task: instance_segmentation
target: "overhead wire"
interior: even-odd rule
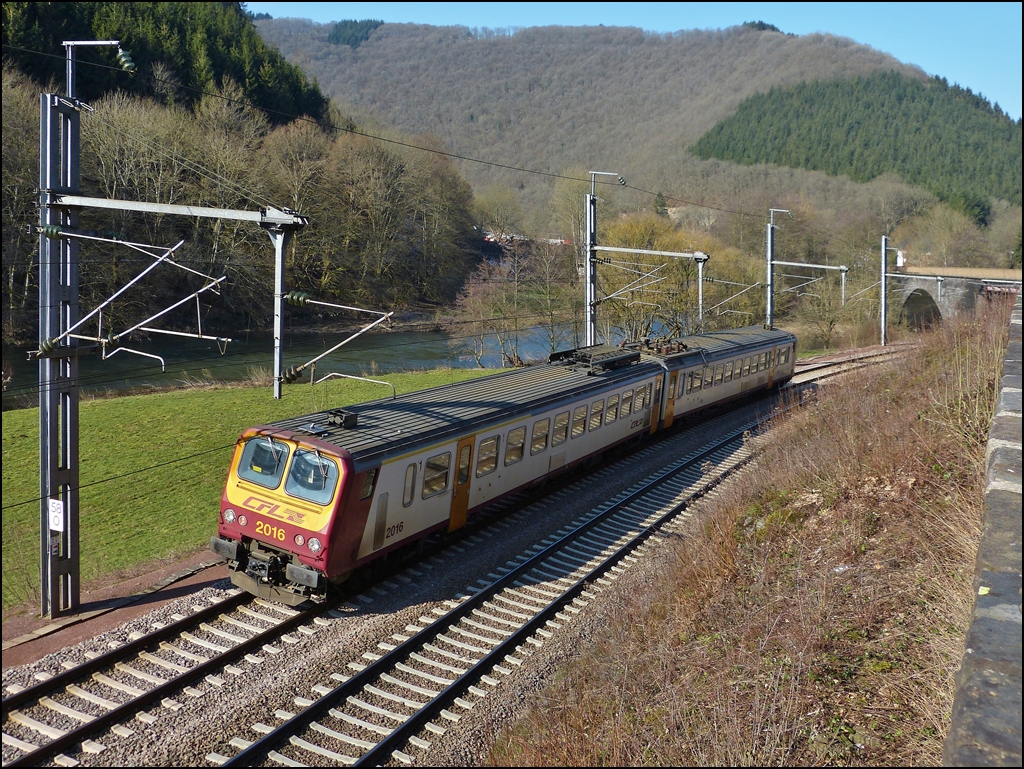
[[[269,108],[259,107],[247,99],[240,99],[193,86],[187,86],[152,76],[153,80],[202,95],[248,106],[281,117],[328,127],[336,131],[463,161],[535,175],[583,183],[587,183],[587,179],[489,161],[373,134],[346,126],[339,126],[329,121],[319,121],[306,116],[298,116]],[[159,145],[128,133],[112,122],[94,113],[93,117],[125,137],[154,152],[181,163],[185,167],[233,189],[237,193],[254,203],[270,203],[269,199],[207,168],[197,162],[168,150],[161,149]],[[679,195],[661,193],[668,200],[695,207],[752,218],[764,218],[764,214],[727,208],[687,199]],[[64,61],[66,57],[7,44],[6,48]],[[121,68],[96,62],[80,61],[79,64],[120,72]],[[625,185],[630,189],[654,197],[660,193],[637,186]],[[801,222],[793,222],[796,226],[811,230],[827,236],[831,234]],[[616,186],[616,182],[595,180],[599,184]],[[121,381],[125,377],[119,376],[109,381]],[[480,321],[465,321],[471,323]]]

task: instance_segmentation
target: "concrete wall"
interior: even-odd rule
[[[1021,591],[1022,485],[1022,306],[1019,292],[1012,312],[1009,341],[987,451],[987,476],[982,537],[977,558],[974,581],[976,602],[967,635],[965,655],[958,676],[950,731],[944,747],[944,763],[954,766],[1022,766],[1022,595]]]

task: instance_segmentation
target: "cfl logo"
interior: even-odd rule
[[[266,515],[271,515],[279,509],[280,505],[252,496],[243,501],[243,506],[255,512]]]

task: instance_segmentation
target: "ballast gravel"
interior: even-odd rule
[[[331,674],[353,675],[351,664],[368,664],[364,654],[384,654],[378,643],[398,644],[393,635],[412,635],[405,629],[436,608],[446,609],[479,580],[492,581],[487,575],[577,518],[708,439],[700,426],[666,440],[641,446],[632,454],[585,477],[554,481],[543,499],[527,507],[538,514],[513,524],[507,519],[498,520],[483,532],[417,562],[408,570],[348,599],[348,607],[306,624],[312,635],[294,631],[289,634],[296,643],[272,642],[278,654],[262,651],[248,659],[234,659],[211,680],[192,684],[198,696],[178,692],[169,706],[159,705],[91,739],[106,747],[101,753],[74,753],[83,766],[210,765],[207,754],[235,755],[239,750],[228,743],[234,738],[258,739],[254,724],[280,725],[280,711],[298,713],[304,699],[317,699],[313,686],[334,688],[338,683]],[[430,736],[430,750],[406,749],[420,763],[440,765],[473,765],[485,758],[495,731],[516,717],[560,662],[585,653],[590,639],[623,602],[658,578],[656,545],[571,621],[566,623],[507,676],[493,674],[500,682],[486,697],[466,696],[476,704],[455,724],[443,722],[448,729],[443,737]],[[105,653],[114,644],[125,644],[133,632],[149,632],[156,622],[171,623],[175,614],[188,615],[215,596],[227,597],[233,588],[226,579],[110,631],[28,665],[3,671],[3,686],[31,686],[37,673],[62,673],[66,664],[84,662],[87,653]],[[61,729],[78,725],[70,719],[38,706],[25,710]],[[46,739],[7,721],[4,731],[38,744]],[[747,422],[757,408],[755,403],[728,415],[728,424]],[[78,710],[98,714],[76,698],[61,694],[50,697]],[[294,757],[311,765],[335,765],[327,759],[304,752]],[[143,682],[119,672],[107,672],[110,677],[145,689]],[[127,696],[103,686],[103,696],[119,702]],[[165,673],[134,660],[131,666],[164,677]],[[4,763],[22,754],[4,744]],[[390,727],[380,716],[367,715],[364,720]],[[83,688],[100,687],[90,680]]]

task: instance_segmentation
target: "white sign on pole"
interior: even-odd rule
[[[64,532],[64,508],[62,500],[50,498],[49,503],[49,527],[51,531]]]

